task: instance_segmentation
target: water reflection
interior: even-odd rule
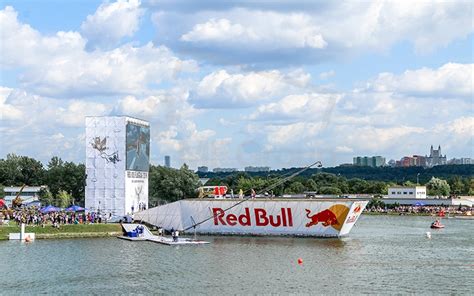
[[[405,293],[412,294],[416,293],[437,294],[441,291],[445,293],[468,294],[472,292],[474,241],[474,223],[470,221],[448,221],[443,232],[434,232],[431,240],[426,239],[425,233],[431,220],[424,217],[381,217],[367,216],[362,218],[349,237],[333,239],[274,237],[201,236],[197,238],[211,241],[210,245],[170,247],[147,242],[131,242],[114,239],[85,239],[39,240],[27,245],[16,242],[0,242],[0,248],[2,273],[2,289],[0,294],[51,294],[61,291],[76,294],[92,291],[96,293],[121,294],[286,294],[294,293],[301,294]],[[298,258],[302,258],[304,264],[298,264]]]

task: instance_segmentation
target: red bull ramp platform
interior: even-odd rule
[[[231,199],[187,199],[160,206],[136,213],[133,218],[137,221],[142,221],[166,229],[176,229],[186,232],[204,234],[257,235],[282,235],[320,237],[341,237],[347,235],[355,224],[368,203],[366,199],[329,198],[331,199],[251,199],[247,200]]]

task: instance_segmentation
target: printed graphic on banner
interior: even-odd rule
[[[356,203],[353,211],[348,217],[346,223],[354,223],[357,219],[361,212],[362,206],[361,204]]]
[[[149,169],[150,138],[150,128],[144,126],[128,123],[126,127],[126,170],[141,171],[148,171]]]
[[[90,143],[93,149],[97,150],[99,152],[99,156],[107,161],[107,163],[114,163],[114,164],[120,161],[120,160],[118,156],[118,151],[114,151],[114,152],[109,154],[105,151],[109,149],[107,146],[107,136],[102,139],[99,137],[94,137]]]
[[[304,226],[309,227],[320,224],[325,227],[330,226],[338,230],[342,228],[344,221],[349,211],[349,209],[346,205],[336,204],[327,209],[312,215],[310,215],[311,211],[312,210],[306,209],[306,216],[311,220]]]

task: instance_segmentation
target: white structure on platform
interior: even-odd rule
[[[395,198],[399,199],[399,198],[420,199],[426,199],[426,186],[402,187],[404,186],[396,186],[392,187],[388,187],[388,198]]]
[[[150,127],[148,122],[139,119],[123,116],[115,116],[113,117],[86,117],[86,174],[85,207],[90,211],[98,211],[120,215],[129,214],[148,207],[148,182],[150,139]]]

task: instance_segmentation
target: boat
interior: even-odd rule
[[[438,220],[434,221],[431,225],[430,228],[435,229],[441,229],[445,227],[445,226],[441,224],[442,223],[438,221],[440,220]]]
[[[317,199],[289,199],[277,198],[228,199],[197,198],[193,199],[185,199],[139,212],[134,214],[134,220],[143,222],[166,230],[175,229],[185,233],[225,235],[297,236],[320,237],[342,237],[348,235],[368,203],[368,199],[347,199],[339,198]]]

